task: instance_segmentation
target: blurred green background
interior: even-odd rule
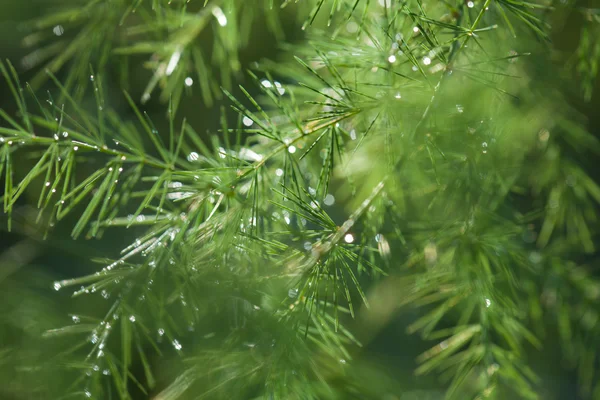
[[[53,228],[53,234],[44,240],[44,230],[35,224],[35,211],[33,207],[37,194],[32,192],[32,198],[23,197],[15,214],[12,232],[7,232],[5,217],[0,218],[0,341],[5,348],[19,349],[19,353],[0,352],[0,399],[7,399],[35,384],[14,363],[27,363],[57,350],[38,340],[45,331],[63,325],[76,315],[94,305],[71,301],[69,291],[55,292],[52,288],[52,281],[87,274],[98,269],[89,258],[117,255],[120,249],[136,237],[136,231],[119,229],[99,240],[71,240],[70,233],[72,224],[66,221]],[[553,22],[551,54],[527,59],[533,75],[539,77],[539,82],[555,82],[572,105],[588,118],[588,127],[598,138],[600,130],[600,80],[596,81],[590,101],[584,102],[578,89],[577,76],[564,73],[560,66],[573,57],[579,45],[582,22],[582,14],[571,12],[559,12],[549,17]],[[385,384],[414,390],[400,399],[440,399],[442,395],[434,376],[415,377],[412,372],[416,366],[415,357],[429,346],[416,337],[405,333],[405,325],[412,316],[400,315],[373,339],[360,356],[388,366],[386,377],[377,376],[372,379],[386,379]],[[24,68],[23,59],[33,50],[24,46],[23,40],[28,35],[27,22],[48,12],[53,6],[52,0],[3,1],[0,5],[0,57],[11,61],[19,71],[21,82],[29,81],[39,70]],[[575,399],[575,373],[563,367],[558,339],[556,345],[546,347],[556,349],[531,358],[543,379],[544,399]],[[185,116],[197,132],[214,132],[218,129],[220,108],[229,105],[229,101],[219,100],[210,108],[205,107],[198,93],[189,93],[183,97],[178,115]],[[259,18],[253,27],[250,45],[240,52],[242,71],[265,58],[277,60],[281,53],[280,45]],[[105,76],[107,102],[125,118],[135,118],[122,95],[123,86],[117,71],[123,66],[110,64]],[[126,88],[134,99],[140,99],[152,72],[142,66],[148,57],[135,56],[130,58]],[[293,8],[288,8],[283,14],[286,42],[294,42],[304,40]],[[155,96],[143,107],[159,127],[166,124],[166,106]],[[4,81],[0,80],[0,107],[12,115],[17,108]],[[46,90],[55,91],[54,84],[46,83],[36,90],[43,99]],[[24,169],[32,164],[34,156],[19,161]],[[244,74],[239,74],[234,83],[242,84],[248,81]],[[86,96],[82,104],[93,108],[93,97]],[[213,41],[210,37],[203,37],[209,47]],[[65,79],[63,71],[57,74],[59,80]],[[593,178],[600,179],[600,167]],[[232,113],[228,113],[233,120],[237,117]],[[545,62],[552,59],[554,65]]]

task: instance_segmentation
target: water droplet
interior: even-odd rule
[[[186,86],[191,87],[193,84],[193,79],[190,77],[186,77],[184,81],[184,82]]]
[[[174,347],[177,351],[180,351],[182,348],[182,346],[177,339],[174,339],[172,343]]]
[[[283,169],[279,168],[275,170],[275,172],[278,177],[279,175],[279,177],[283,175],[284,173]]]
[[[422,59],[424,65],[430,65],[431,63],[431,59],[428,57],[424,57],[423,60]]]
[[[90,81],[92,81],[93,82],[95,78],[94,75],[90,75]]]
[[[55,25],[53,29],[53,33],[57,36],[61,36],[64,32],[64,29],[62,25]]]
[[[90,391],[86,389],[84,392],[85,396],[89,398],[93,397],[92,396],[92,395]]]
[[[347,243],[353,243],[354,241],[354,237],[351,233],[347,233],[344,237],[344,241]]]
[[[485,154],[487,153],[488,144],[487,142],[483,142],[482,145],[482,153]]]
[[[293,146],[289,146],[288,148],[288,152],[291,154],[295,153],[296,151],[296,147],[292,145]]]
[[[474,2],[472,1],[468,1],[467,4],[468,8],[473,8],[474,6]]]
[[[227,18],[220,7],[216,6],[212,9],[212,13],[213,15],[217,20],[218,24],[223,27],[226,26],[228,22]]]
[[[191,162],[193,161],[197,161],[199,158],[199,154],[196,152],[192,152],[187,156],[187,160]]]
[[[346,30],[350,33],[354,33],[358,31],[359,27],[359,26],[356,22],[352,21],[351,21],[346,24]]]
[[[133,315],[132,314],[129,318],[129,319],[131,322],[135,322],[136,320],[135,316]]]
[[[425,246],[424,251],[425,260],[429,263],[434,263],[437,259],[438,255],[437,251],[437,247],[435,243],[430,242]]]
[[[486,308],[489,308],[491,305],[491,300],[488,298],[485,299]]]
[[[299,292],[298,288],[293,288],[288,290],[288,296],[291,298],[296,298],[298,296],[298,292]]]
[[[163,328],[159,328],[158,331],[158,335],[162,337],[165,333],[165,330]]]
[[[66,136],[67,138],[69,134],[68,133],[68,132],[64,131],[62,134],[62,136],[66,138]]]
[[[244,116],[242,120],[243,125],[247,127],[249,127],[253,125],[253,120],[246,116]]]
[[[54,290],[59,291],[61,288],[62,287],[60,283],[58,282],[54,282],[54,285],[53,283]]]
[[[181,55],[181,51],[178,47],[178,49],[174,51],[170,58],[166,69],[165,72],[166,75],[169,76],[173,73],[179,62]]]
[[[542,256],[539,252],[534,251],[530,253],[529,258],[529,259],[532,263],[537,264],[541,262],[543,257]]]
[[[305,242],[303,246],[305,250],[310,250],[312,249],[312,245],[309,241]]]
[[[284,89],[280,82],[275,81],[274,83],[278,93],[281,95],[285,94],[285,87]]]
[[[108,376],[110,375],[110,371],[108,369],[104,369],[102,372],[103,375]]]
[[[323,201],[326,206],[332,206],[335,202],[335,197],[331,194],[327,194],[324,199]]]
[[[401,99],[402,96],[401,95],[399,92],[397,92],[394,97],[397,99]]]
[[[72,321],[75,323],[79,323],[80,322],[80,318],[76,315],[73,315],[72,317]]]
[[[388,58],[388,62],[393,64],[394,63],[395,63],[397,59],[395,55],[390,55]]]

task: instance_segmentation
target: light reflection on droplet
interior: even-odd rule
[[[431,63],[431,59],[428,57],[424,57],[423,60],[423,64],[426,65],[430,65]]]
[[[401,99],[401,95],[398,91],[394,97],[397,99]]]
[[[190,77],[186,77],[184,81],[185,85],[189,87],[193,85],[193,79]]]
[[[349,233],[344,236],[344,240],[346,243],[350,243],[354,242],[354,236],[351,234]]]
[[[396,61],[397,60],[395,55],[390,55],[388,58],[388,62],[391,63],[395,63]]]
[[[293,146],[289,146],[288,148],[288,152],[291,154],[295,153],[296,151],[296,147],[292,145]]]

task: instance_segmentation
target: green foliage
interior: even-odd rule
[[[401,317],[411,319],[402,329],[419,336],[424,348],[414,372],[439,378],[433,381],[449,399],[551,399],[533,359],[553,346],[552,337],[558,334],[563,357],[578,370],[578,392],[585,398],[600,398],[598,362],[600,282],[595,271],[599,192],[593,159],[600,151],[600,143],[561,91],[560,81],[535,72],[539,63],[565,76],[545,55],[551,48],[551,17],[568,6],[503,0],[465,2],[337,0],[283,1],[189,1],[93,0],[66,3],[32,23],[34,31],[25,41],[36,48],[24,61],[26,67],[47,63],[28,86],[9,61],[0,63],[0,68],[18,109],[14,114],[0,111],[0,175],[4,183],[2,200],[9,227],[24,198],[35,196],[38,221],[50,238],[56,223],[72,223],[72,238],[101,238],[128,227],[135,237],[117,256],[93,260],[102,265],[93,272],[53,282],[58,295],[73,287],[73,297],[90,299],[68,326],[58,322],[42,334],[46,351],[32,351],[20,360],[20,344],[0,347],[0,374],[16,360],[40,371],[34,388],[16,384],[6,392],[17,398],[41,393],[42,398],[273,399],[420,398],[400,376],[388,381],[384,363],[369,365],[363,353],[385,326]],[[235,87],[243,70],[240,53],[250,44],[254,27],[262,21],[281,44],[286,11],[292,8],[308,40],[282,46],[281,59],[257,61],[247,73],[249,83]],[[593,44],[598,14],[590,10],[575,57],[585,100],[591,101],[599,56]],[[189,88],[201,90],[196,100],[210,107],[220,96],[232,110],[221,109],[218,131],[205,136],[179,115]],[[149,57],[150,78],[139,98],[125,90],[123,106],[111,108],[108,78],[116,66],[124,83],[139,54]],[[167,114],[162,122],[152,119],[143,108],[158,85]],[[43,101],[34,89],[48,79],[57,87]],[[42,45],[51,26],[55,37]],[[68,68],[64,85],[56,76]],[[24,169],[21,157],[33,159]],[[6,324],[12,333],[23,329]],[[91,108],[81,101],[93,98]]]

